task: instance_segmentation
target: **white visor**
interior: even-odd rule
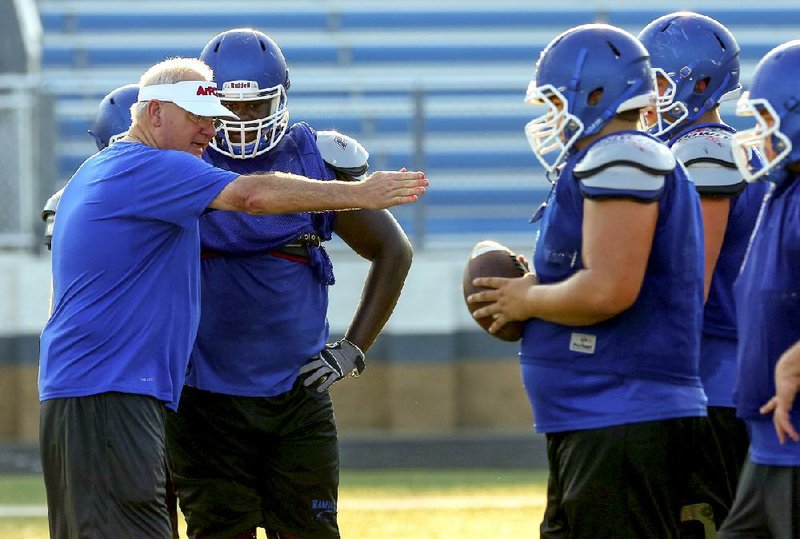
[[[154,85],[139,87],[138,102],[146,102],[152,100],[171,102],[189,112],[201,117],[217,118],[240,119],[222,104],[217,94],[217,84],[212,81],[182,81],[171,84]]]

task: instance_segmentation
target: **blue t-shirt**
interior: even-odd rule
[[[199,246],[198,219],[212,201],[238,175],[215,168],[186,152],[156,149],[143,144],[120,142],[89,158],[71,178],[60,201],[53,239],[54,310],[41,335],[39,383],[40,399],[78,397],[107,392],[120,392],[153,396],[176,408],[199,318]]]
[[[737,409],[737,416],[745,420],[751,433],[751,460],[760,464],[800,466],[800,443],[789,441],[781,447],[769,417],[760,415],[759,408],[775,394],[774,369],[779,357],[800,339],[800,203],[800,181],[795,177],[773,189],[764,202],[749,249],[734,287],[739,338],[737,383],[734,398]],[[800,429],[800,416],[796,400],[791,414],[795,427]]]
[[[324,240],[330,239],[334,223],[335,212],[257,216],[228,212],[211,212],[200,219],[202,249],[215,251],[201,262],[202,303],[200,325],[186,381],[192,387],[223,394],[254,397],[279,395],[291,389],[298,375],[299,368],[324,347],[329,335],[327,315],[328,285],[332,280],[332,268],[322,248],[310,248],[310,264],[270,255],[270,250],[285,245],[302,234],[317,233]],[[295,173],[322,180],[334,179],[334,172],[326,166],[317,148],[315,132],[306,124],[298,123],[290,128],[276,147],[258,158],[244,160],[228,158],[210,149],[205,158],[221,168],[243,173],[269,170]]]
[[[750,441],[749,459],[756,464],[772,466],[793,467],[800,467],[800,443],[789,439],[782,445],[778,439],[771,415],[757,419],[753,418],[745,420]],[[797,412],[797,403],[790,418],[796,431],[800,431],[800,416]]]
[[[623,138],[635,148],[662,144],[648,135],[637,132],[622,132],[603,137],[570,156],[558,179],[544,212],[538,239],[532,260],[539,282],[543,284],[562,282],[582,268],[583,197],[623,198],[658,204],[659,212],[650,257],[639,296],[630,308],[609,320],[589,326],[567,326],[533,318],[526,322],[520,351],[523,379],[534,413],[537,432],[553,432],[603,427],[644,421],[705,415],[706,400],[699,380],[698,369],[703,277],[702,235],[699,197],[681,165],[663,177],[662,185],[642,173],[627,176],[625,167],[611,168],[608,176],[619,179],[615,185],[577,179],[573,172],[576,165],[595,145],[611,143],[610,137]],[[638,185],[634,178],[642,178]]]

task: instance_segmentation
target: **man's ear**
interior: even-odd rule
[[[161,127],[162,123],[162,115],[163,109],[160,102],[156,100],[152,100],[148,102],[147,111],[149,120],[151,125],[155,127]]]

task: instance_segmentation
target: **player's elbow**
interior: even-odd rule
[[[397,268],[397,271],[402,273],[407,274],[411,266],[413,258],[413,246],[405,234],[401,235],[403,236],[397,238],[392,247],[388,252],[390,252],[392,257],[392,265]]]
[[[377,249],[369,255],[364,257],[370,260],[374,267],[384,275],[389,276],[394,280],[400,283],[404,281],[411,268],[413,257],[413,248],[407,237],[403,233],[402,237],[385,238]]]
[[[379,241],[374,241],[370,248],[361,252],[362,256],[374,263],[378,263],[387,268],[391,268],[404,275],[410,270],[413,257],[413,247],[407,235],[393,219],[388,219],[383,222],[379,221],[380,226],[375,226],[373,230],[380,237]]]
[[[390,251],[391,255],[391,259],[388,265],[393,268],[396,274],[400,279],[404,280],[411,268],[414,254],[413,246],[407,236],[401,230],[393,242],[393,246]]]
[[[591,311],[596,322],[601,322],[612,318],[620,314],[633,306],[639,295],[640,287],[631,283],[621,282],[608,282],[604,284],[594,287],[589,299],[592,307]]]

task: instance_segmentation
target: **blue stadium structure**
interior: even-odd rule
[[[550,187],[526,142],[523,127],[533,114],[521,101],[540,50],[558,32],[577,24],[600,21],[622,26],[635,34],[656,17],[676,9],[673,3],[657,0],[646,5],[633,1],[567,0],[556,5],[530,1],[412,0],[391,7],[372,1],[273,0],[269,2],[192,0],[154,1],[42,0],[38,2],[45,34],[42,65],[44,83],[57,97],[59,177],[66,179],[94,148],[85,134],[99,99],[114,86],[135,81],[147,66],[173,55],[196,56],[209,37],[232,27],[254,26],[271,35],[284,51],[291,72],[290,111],[292,121],[305,120],[318,129],[337,129],[361,140],[370,151],[372,168],[423,168],[435,183],[422,204],[394,210],[418,247],[442,244],[470,244],[489,235],[505,242],[525,241],[536,231],[527,221]],[[794,38],[800,15],[793,2],[771,1],[769,10],[757,5],[708,0],[681,5],[714,17],[730,28],[740,42],[745,86],[756,61],[776,44]]]

